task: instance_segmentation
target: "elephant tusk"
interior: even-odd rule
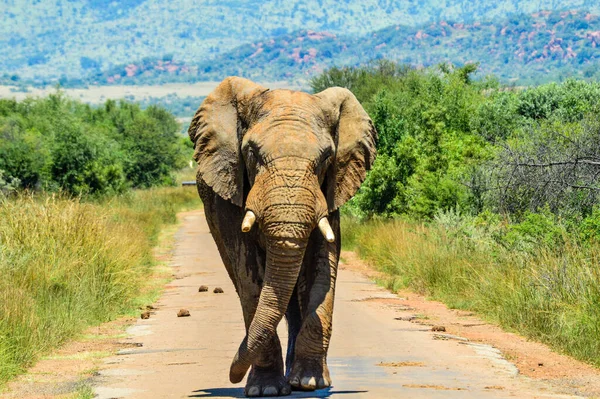
[[[328,221],[327,217],[324,217],[319,221],[318,226],[326,241],[330,242],[334,242],[335,238],[333,231]]]
[[[256,216],[255,215],[252,211],[248,210],[242,222],[242,232],[249,232],[251,229],[256,220]]]

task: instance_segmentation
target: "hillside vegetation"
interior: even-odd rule
[[[343,234],[345,242],[390,277],[383,283],[393,289],[409,287],[457,308],[474,310],[496,323],[598,366],[600,355],[600,274],[597,267],[600,243],[600,83],[571,80],[518,90],[508,90],[493,79],[479,81],[471,79],[477,67],[472,65],[456,68],[445,65],[435,69],[415,70],[384,61],[373,67],[354,69],[332,69],[312,81],[313,90],[319,91],[328,86],[341,85],[351,88],[369,112],[379,133],[378,157],[359,192],[344,208]]]
[[[445,20],[469,24],[479,21],[504,20],[511,14],[528,14],[544,10],[556,11],[570,9],[600,11],[599,4],[590,0],[504,0],[496,1],[434,0],[416,1],[362,0],[256,1],[224,1],[218,0],[165,2],[156,0],[75,0],[66,2],[57,0],[44,1],[30,0],[22,1],[0,0],[0,12],[3,22],[0,26],[0,47],[5,50],[0,62],[0,67],[6,81],[15,81],[20,78],[39,82],[75,79],[110,70],[119,65],[139,64],[146,58],[170,62],[159,67],[172,74],[202,71],[201,65],[237,47],[250,42],[267,41],[278,36],[302,30],[323,31],[344,37],[347,47],[354,46],[353,40],[386,27],[397,25],[411,27]],[[291,53],[295,47],[286,48],[286,53]],[[478,42],[479,46],[485,46],[486,42]],[[362,49],[356,49],[356,54],[361,54]]]
[[[122,83],[131,84],[207,80],[218,81],[230,75],[242,76],[260,81],[291,80],[305,80],[332,66],[358,66],[372,60],[385,58],[417,67],[430,66],[445,62],[461,65],[471,62],[480,62],[480,75],[492,74],[507,83],[521,84],[533,84],[575,76],[586,78],[600,77],[598,65],[600,40],[600,17],[585,11],[565,11],[514,15],[508,18],[467,23],[448,20],[412,26],[401,23],[361,36],[302,30],[243,45],[208,60],[191,63],[162,58],[158,59],[148,58],[142,61],[118,66],[83,81],[87,83],[102,84]]]

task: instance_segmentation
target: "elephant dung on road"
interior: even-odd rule
[[[377,134],[369,117],[351,92],[342,88],[330,88],[314,95],[291,90],[270,90],[243,78],[229,76],[204,101],[193,118],[188,134],[195,145],[195,159],[198,163],[197,184],[209,226],[223,261],[240,298],[246,326],[246,335],[231,365],[230,380],[234,383],[240,382],[251,367],[245,390],[246,396],[276,396],[289,394],[292,389],[311,390],[329,387],[331,382],[326,360],[331,332],[335,285],[340,249],[339,207],[353,196],[363,181],[375,158]],[[285,314],[289,330],[285,374],[281,347],[276,328]]]

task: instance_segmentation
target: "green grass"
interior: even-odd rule
[[[493,237],[497,232],[490,231],[490,226],[479,226],[473,221],[455,224],[437,220],[427,225],[416,222],[399,220],[373,221],[362,224],[353,219],[345,218],[342,225],[347,248],[354,249],[387,276],[382,283],[391,290],[407,288],[441,301],[454,308],[476,311],[485,318],[529,338],[546,343],[555,349],[596,366],[600,365],[600,246],[593,243],[582,243],[567,235],[562,238],[564,244],[558,246],[540,245],[526,251],[505,247]]]
[[[177,211],[201,205],[194,188],[158,188],[144,191],[135,191],[113,198],[88,202],[46,195],[0,199],[0,385],[24,370],[42,356],[82,331],[88,326],[101,323],[133,310],[148,298],[147,290],[154,263],[152,248],[157,242],[160,230],[166,225],[175,223]]]

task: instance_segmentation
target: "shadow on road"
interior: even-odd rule
[[[245,398],[244,392],[244,388],[212,388],[208,389],[200,389],[194,392],[194,394],[187,396],[191,398],[207,398],[212,397],[235,398]],[[348,390],[346,391],[336,390],[332,388],[329,388],[311,392],[294,392],[288,397],[293,398],[323,398],[325,399],[330,398],[334,395],[366,393],[368,391],[360,391]]]

